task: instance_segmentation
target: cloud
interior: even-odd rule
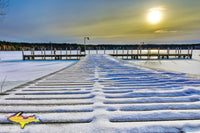
[[[22,39],[43,40],[79,40],[82,42],[84,36],[89,36],[93,39],[89,41],[98,40],[111,42],[120,41],[124,42],[130,40],[130,42],[138,41],[149,41],[168,40],[168,41],[177,39],[199,39],[200,27],[200,10],[199,8],[200,0],[193,0],[192,2],[187,0],[164,0],[166,1],[144,0],[139,1],[137,0],[123,0],[125,1],[117,0],[102,1],[96,0],[90,0],[86,2],[79,0],[69,1],[62,3],[56,1],[52,2],[41,2],[38,4],[39,0],[31,0],[27,2],[27,0],[21,0],[20,2],[12,0],[9,5],[9,10],[4,21],[0,26],[0,37],[4,39],[7,38],[17,38],[18,40]],[[158,11],[161,13],[162,17],[160,22],[156,24],[151,24],[148,20],[148,14],[152,11]],[[1,2],[10,0],[0,0]]]
[[[162,5],[159,6],[154,8],[149,9],[150,12],[157,11],[164,11],[168,9],[164,6]]]
[[[162,33],[160,34],[165,33],[176,33],[180,31],[174,30],[164,30],[160,29],[153,32],[155,33],[159,33],[157,34]]]

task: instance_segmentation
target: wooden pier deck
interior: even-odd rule
[[[45,55],[47,54],[43,55],[38,55],[40,54],[36,55],[23,55],[23,60],[78,60],[82,57],[85,57],[85,54],[78,54],[64,55]]]
[[[192,54],[110,54],[111,56],[120,57],[123,59],[152,59],[152,57],[154,57],[153,59],[192,59]]]
[[[65,52],[60,51],[59,53],[53,52],[52,51],[48,53],[45,51],[41,51],[41,53],[35,53],[35,51],[31,51],[31,53],[27,54],[23,51],[23,60],[78,60],[87,55],[92,54],[107,54],[122,59],[192,59],[192,55],[193,51],[192,49],[184,50],[168,50],[170,49],[164,50],[160,49],[154,50],[156,49],[152,50],[148,49],[149,50],[143,50],[139,49],[141,50],[106,50],[94,50],[93,53],[89,50],[84,51],[86,52],[81,52],[80,50],[76,50],[72,52],[71,49],[68,53],[67,51]]]
[[[200,123],[200,108],[199,101],[200,95],[198,87],[200,84],[200,80],[187,77],[183,74],[167,72],[159,70],[144,69],[140,67],[128,64],[128,63],[112,57],[108,55],[88,55],[72,66],[50,75],[44,77],[6,92],[2,95],[0,95],[0,132],[22,132],[37,133],[42,132],[46,133],[61,132],[150,132],[154,131],[163,132],[184,132],[185,127],[199,127]],[[26,125],[24,129],[20,128],[19,124],[14,124],[7,120],[6,116],[10,116],[23,110],[25,116],[35,115],[40,117],[41,123],[32,124]]]

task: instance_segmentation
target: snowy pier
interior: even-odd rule
[[[35,133],[44,132],[50,133],[57,132],[178,132],[185,131],[190,128],[200,127],[200,80],[198,79],[188,77],[183,73],[174,73],[142,67],[136,66],[108,55],[88,55],[73,66],[18,87],[9,91],[0,96],[0,132],[31,132]],[[23,111],[25,115],[34,115],[39,116],[42,122],[38,124],[29,124],[22,130],[19,125],[9,122],[5,116],[9,116],[22,111]]]
[[[192,49],[184,50],[179,50],[181,49],[176,50],[164,49],[146,49],[148,50],[142,49],[138,49],[136,50],[92,50],[86,50],[83,52],[79,51],[81,50],[76,50],[64,51],[62,50],[58,53],[52,51],[50,52],[46,52],[45,50],[40,52],[31,51],[31,53],[27,54],[23,51],[22,50],[23,60],[79,60],[87,55],[92,54],[106,54],[122,59],[192,59],[192,55],[193,51]]]

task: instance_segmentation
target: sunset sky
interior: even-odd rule
[[[200,42],[200,0],[10,0],[7,8],[5,11],[5,16],[1,18],[0,25],[0,40],[26,42],[58,42],[79,43],[83,43],[83,36],[89,36],[91,40],[87,42],[92,44],[109,43],[113,43],[117,44],[122,43],[126,43],[133,44],[142,42],[149,43],[196,43]],[[152,14],[154,16],[151,21]]]

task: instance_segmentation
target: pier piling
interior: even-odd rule
[[[137,48],[137,50],[135,50],[135,52],[132,50],[122,48],[121,50],[115,49],[116,50],[111,50],[111,54],[110,52],[109,55],[117,57],[123,59],[166,59],[192,59],[193,49],[189,49],[189,48],[185,50],[179,49],[174,50],[166,49],[159,49],[161,48],[155,49],[150,49],[150,48],[142,50],[141,48]],[[73,51],[71,47],[69,47],[69,52],[68,54],[68,50],[66,47],[66,52],[62,52],[62,49],[60,49],[60,51],[57,55],[57,51],[55,47],[54,52],[51,51],[49,55],[46,49],[46,48],[41,49],[41,54],[37,54],[34,49],[31,49],[31,54],[25,54],[24,50],[22,50],[23,61],[24,60],[61,60],[65,59],[66,60],[70,60],[74,59],[78,60],[88,54],[92,54],[90,48],[86,54],[86,51],[85,50],[83,54],[80,50],[82,50],[78,48],[74,50]],[[105,47],[102,52],[102,50],[100,51],[97,49],[93,51],[95,52],[96,50],[96,54],[107,54]]]

